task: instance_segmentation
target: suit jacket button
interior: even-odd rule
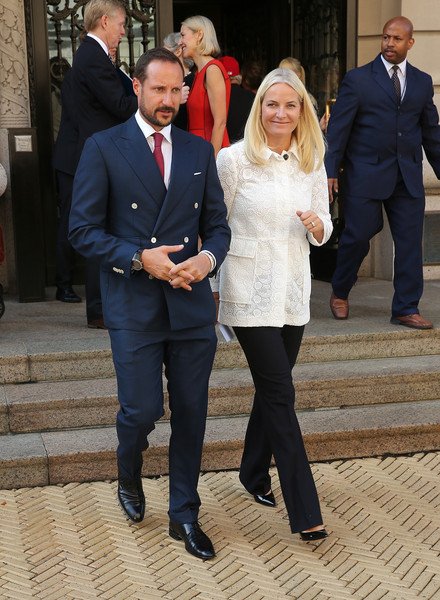
[[[183,243],[188,243],[189,242],[189,238],[188,237],[184,237],[183,241],[185,242]]]
[[[138,207],[137,203],[132,203],[131,206],[132,209],[137,209]]]
[[[156,237],[152,237],[151,239],[151,243],[154,243],[152,244],[156,243],[157,240]]]
[[[149,274],[148,278],[149,276],[149,279],[154,279],[153,275]]]
[[[194,204],[194,208],[197,209],[199,205],[197,202],[195,203]]]

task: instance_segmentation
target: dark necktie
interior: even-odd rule
[[[401,98],[401,90],[400,81],[398,75],[398,71],[399,67],[397,65],[393,65],[392,70],[393,68],[393,73],[391,78],[398,103],[400,104]]]
[[[164,178],[164,160],[161,148],[162,143],[163,139],[163,135],[158,132],[153,133],[154,142],[154,146],[153,155],[159,168],[162,178]]]

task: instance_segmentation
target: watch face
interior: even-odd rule
[[[140,270],[142,270],[143,266],[142,262],[139,259],[135,258],[132,262],[132,268],[137,271]]]

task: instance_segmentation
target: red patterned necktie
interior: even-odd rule
[[[159,168],[163,180],[164,176],[164,159],[161,148],[162,142],[164,136],[158,132],[153,133],[154,142],[154,146],[153,155]]]
[[[401,98],[401,88],[400,81],[398,75],[398,69],[399,69],[398,65],[393,65],[392,70],[393,68],[393,73],[391,78],[396,96],[399,104],[400,104]]]

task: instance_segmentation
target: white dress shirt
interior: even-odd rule
[[[397,73],[400,83],[401,93],[401,100],[403,99],[406,91],[406,71],[407,59],[398,64],[398,68]],[[380,56],[386,68],[390,78],[391,78],[394,72],[393,68],[395,64],[389,62],[384,59],[383,55]]]
[[[168,189],[171,169],[172,157],[172,148],[171,127],[171,123],[159,131],[164,137],[161,148],[164,161],[164,182],[167,189]],[[140,113],[139,108],[135,114],[135,118],[140,128],[146,139],[152,153],[154,149],[154,140],[153,135],[156,131],[151,125],[144,120]]]
[[[164,137],[161,148],[164,161],[164,182],[167,189],[168,189],[169,184],[172,160],[172,147],[171,124],[160,130],[160,132]],[[140,113],[139,108],[135,114],[135,119],[146,139],[152,153],[154,149],[154,140],[153,135],[156,131],[151,125],[144,120]],[[201,250],[201,253],[206,254],[210,260],[211,266],[210,272],[214,270],[216,266],[216,257],[210,252],[206,250]]]
[[[327,178],[324,166],[307,174],[300,170],[296,144],[280,155],[266,148],[267,163],[260,165],[251,163],[245,155],[243,142],[239,142],[220,151],[217,158],[217,169],[224,192],[228,215],[228,222],[232,233],[230,249],[216,279],[212,284],[214,291],[219,283],[220,301],[219,322],[231,326],[263,326],[304,325],[310,319],[309,304],[311,281],[309,254],[309,242],[319,247],[328,240],[333,228],[329,212]],[[312,209],[323,222],[324,230],[322,242],[318,242],[304,226],[296,213],[297,210],[306,211]]]

